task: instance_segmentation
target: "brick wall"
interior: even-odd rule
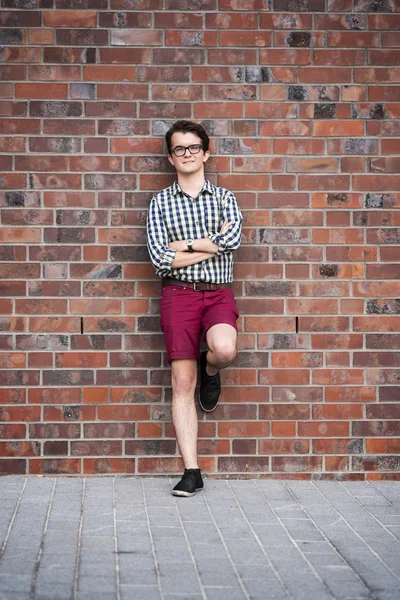
[[[389,0],[3,0],[0,16],[1,173],[0,324],[0,471],[9,474],[175,473],[182,471],[171,422],[170,374],[159,327],[159,286],[145,248],[145,215],[151,194],[170,184],[174,177],[165,155],[164,133],[177,117],[200,120],[211,132],[213,157],[208,164],[208,179],[235,192],[244,214],[243,244],[236,256],[235,289],[240,310],[240,354],[234,366],[224,373],[223,401],[213,415],[200,415],[200,466],[209,473],[247,476],[362,479],[399,478],[400,466],[400,246],[400,67],[400,2]]]

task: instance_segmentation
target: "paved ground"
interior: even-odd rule
[[[3,476],[0,480],[0,600],[50,599],[107,600],[178,600],[300,599],[304,600],[347,599],[400,600],[400,482],[355,483],[248,480],[206,480],[205,490],[188,499],[173,497],[170,492],[173,481],[166,478],[123,478],[115,477],[89,478]]]

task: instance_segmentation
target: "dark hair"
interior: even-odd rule
[[[206,131],[203,126],[190,121],[184,120],[177,120],[172,126],[166,133],[165,138],[167,143],[168,153],[171,154],[172,146],[172,142],[171,142],[173,134],[177,132],[187,133],[190,132],[195,134],[201,139],[202,143],[202,147],[205,152],[209,150],[209,137]]]

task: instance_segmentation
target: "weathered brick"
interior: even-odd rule
[[[265,0],[168,0],[141,0],[140,7],[131,0],[84,2],[80,11],[65,0],[42,0],[28,8],[25,0],[3,0],[0,41],[5,48],[1,76],[0,204],[2,228],[0,239],[1,418],[13,422],[0,424],[0,469],[7,473],[34,474],[181,473],[173,426],[171,375],[159,322],[161,284],[149,262],[145,230],[148,204],[153,194],[173,182],[173,171],[165,157],[165,132],[178,117],[202,122],[211,136],[211,155],[206,172],[210,181],[234,192],[244,215],[242,245],[235,254],[234,289],[239,310],[238,359],[222,373],[223,393],[212,420],[199,422],[200,467],[210,471],[247,477],[356,480],[394,477],[398,467],[399,333],[399,192],[398,136],[399,101],[398,36],[399,17],[391,0],[274,0],[274,5]]]

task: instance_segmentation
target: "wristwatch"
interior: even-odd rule
[[[195,241],[191,238],[190,238],[186,240],[186,243],[188,247],[188,251],[190,252],[194,252],[193,246],[194,242]]]

